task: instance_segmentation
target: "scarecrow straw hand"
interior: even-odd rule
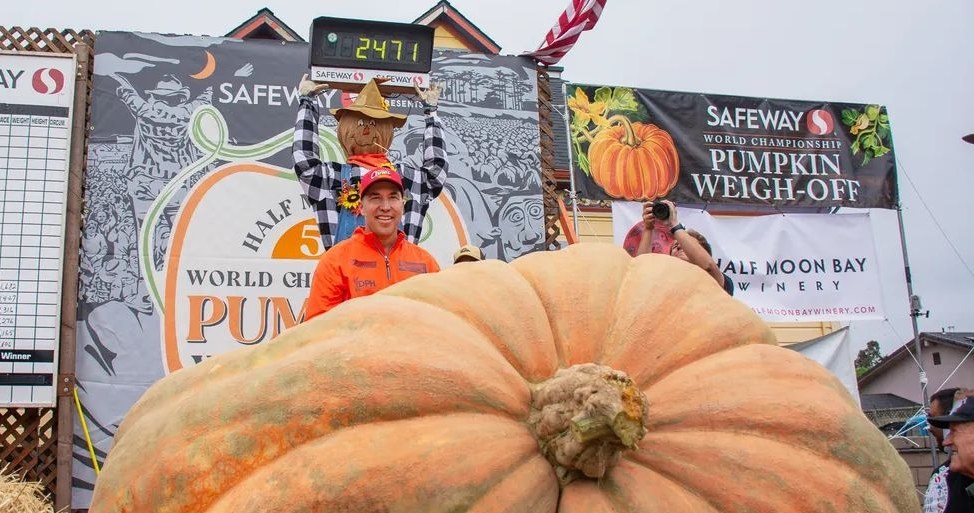
[[[418,85],[414,84],[414,88],[417,96],[427,108],[434,109],[437,107],[438,101],[441,91],[441,87],[435,82],[431,82],[430,87],[424,91]]]
[[[298,89],[300,95],[303,96],[314,97],[330,87],[328,84],[316,82],[312,80],[310,80],[308,74],[305,73],[302,78],[299,84]]]

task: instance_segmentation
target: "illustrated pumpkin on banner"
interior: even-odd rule
[[[309,201],[315,210],[323,246],[326,250],[351,236],[355,228],[364,225],[361,209],[359,185],[362,175],[369,171],[385,168],[397,170],[403,179],[405,203],[402,229],[410,242],[419,243],[424,219],[430,204],[440,193],[446,180],[448,165],[442,126],[436,112],[440,88],[434,84],[427,90],[416,89],[417,98],[424,104],[425,121],[423,161],[419,168],[404,163],[396,164],[389,161],[387,152],[392,143],[394,129],[402,127],[406,120],[406,115],[392,113],[378,86],[381,82],[375,79],[367,83],[350,106],[330,110],[338,122],[337,133],[339,142],[346,154],[347,163],[322,161],[318,133],[319,111],[314,97],[330,86],[310,80],[306,74],[299,83],[299,108],[293,136],[294,169]]]

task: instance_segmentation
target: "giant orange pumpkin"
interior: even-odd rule
[[[616,115],[609,119],[613,125],[600,131],[589,146],[588,152],[589,166],[593,180],[611,196],[629,200],[649,200],[664,196],[676,185],[679,172],[679,157],[672,138],[668,132],[652,124],[632,123],[623,116]]]
[[[266,344],[221,355],[161,380],[134,406],[120,428],[95,489],[91,513],[506,512],[914,512],[920,509],[907,466],[832,375],[801,355],[775,346],[769,329],[746,306],[726,295],[706,273],[677,259],[657,254],[631,258],[619,247],[580,244],[558,252],[531,254],[510,264],[494,261],[466,264],[408,280],[371,297],[350,301]]]

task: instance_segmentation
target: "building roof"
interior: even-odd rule
[[[471,48],[482,53],[497,55],[500,51],[501,47],[455,8],[447,0],[441,0],[412,23],[430,26],[445,24],[469,43]]]
[[[860,394],[861,410],[867,411],[906,408],[920,408],[919,404],[907,399],[894,394],[886,393],[878,394]]]
[[[299,34],[282,21],[269,9],[265,7],[259,10],[256,14],[226,34],[226,37],[231,37],[241,39],[266,39],[284,41],[306,41]]]
[[[919,336],[919,341],[925,347],[932,344],[948,346],[968,351],[974,348],[974,332],[921,332]],[[913,340],[911,339],[902,346],[882,360],[858,378],[858,384],[860,388],[880,376],[887,370],[893,367],[901,360],[914,354],[914,347]]]

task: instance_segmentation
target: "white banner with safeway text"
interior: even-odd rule
[[[885,318],[875,246],[868,213],[832,214],[782,214],[759,216],[714,217],[702,210],[680,208],[677,215],[680,223],[703,234],[712,247],[714,259],[722,273],[734,283],[735,297],[748,305],[765,320],[775,322],[872,320]],[[613,222],[614,240],[632,254],[643,236],[641,203],[615,201],[613,205]],[[672,240],[666,230],[654,229],[652,235],[652,252],[668,253]]]

